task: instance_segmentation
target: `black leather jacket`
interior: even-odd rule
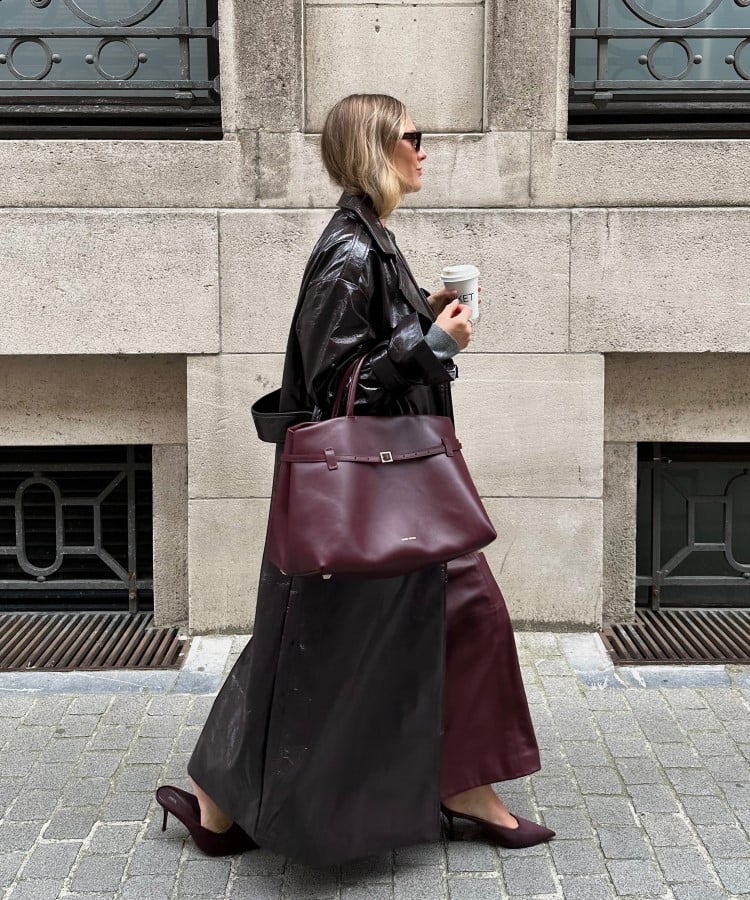
[[[435,317],[395,242],[393,234],[381,224],[368,198],[342,194],[337,210],[315,246],[306,267],[288,343],[280,406],[282,411],[312,410],[313,419],[329,417],[338,384],[349,363],[363,352],[369,351],[356,402],[358,413],[389,415],[410,412],[452,415],[449,386],[457,371],[452,361],[441,362],[423,339]]]

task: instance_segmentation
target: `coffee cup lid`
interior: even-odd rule
[[[477,277],[481,274],[479,270],[476,266],[469,264],[463,265],[450,265],[443,268],[440,276],[442,280],[459,281]]]

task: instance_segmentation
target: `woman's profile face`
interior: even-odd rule
[[[394,155],[394,165],[403,179],[407,193],[419,191],[422,186],[422,162],[427,156],[423,149],[415,150],[413,141],[406,139],[401,139],[397,143]],[[410,132],[417,131],[411,118],[407,115],[407,123],[405,131]]]

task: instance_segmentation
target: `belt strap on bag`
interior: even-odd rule
[[[337,463],[342,462],[385,464],[416,459],[443,454],[451,456],[463,446],[457,439],[454,444],[443,439],[441,444],[425,448],[420,450],[401,453],[393,453],[387,450],[371,455],[338,454],[331,448],[327,448],[316,453],[284,453],[281,458],[283,462],[306,463],[326,463],[331,470],[337,468]]]

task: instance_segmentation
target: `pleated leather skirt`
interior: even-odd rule
[[[522,680],[512,627],[504,599],[483,554],[471,553],[449,563],[446,602],[447,637],[444,695],[444,732],[442,748],[441,795],[444,799],[476,786],[513,779],[531,774],[540,768],[539,753]]]

